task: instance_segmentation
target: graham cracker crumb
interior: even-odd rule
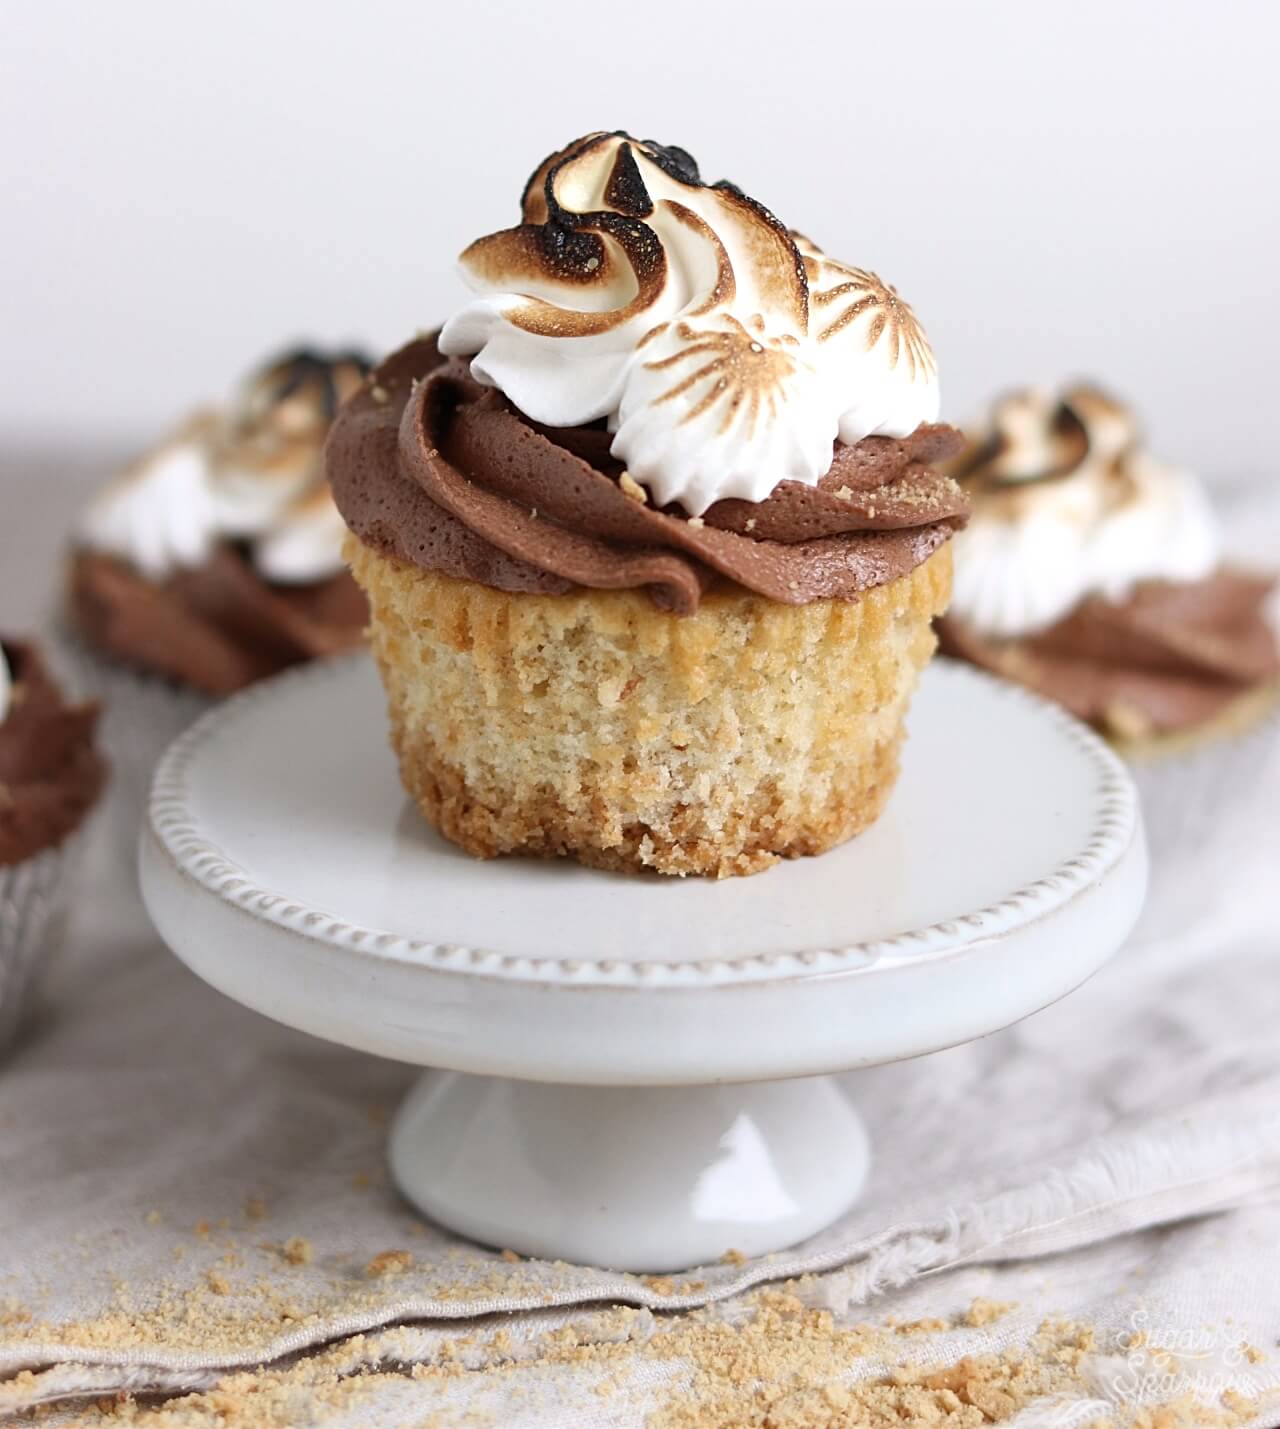
[[[1078,1352],[1098,1339],[1091,1327],[1046,1321],[1024,1347],[929,1366],[900,1358],[902,1346],[892,1333],[868,1325],[838,1326],[830,1312],[807,1306],[797,1294],[770,1288],[727,1307],[671,1317],[626,1307],[590,1312],[540,1336],[475,1326],[426,1346],[405,1328],[362,1334],[314,1352],[283,1368],[229,1373],[210,1389],[149,1406],[124,1393],[100,1402],[99,1412],[117,1423],[167,1429],[295,1429],[304,1407],[306,1423],[383,1421],[389,1403],[372,1400],[381,1390],[399,1396],[408,1383],[451,1396],[462,1378],[484,1376],[481,1394],[506,1412],[497,1422],[488,1407],[415,1405],[414,1423],[439,1429],[512,1422],[528,1392],[528,1371],[567,1370],[584,1391],[608,1399],[646,1364],[645,1380],[653,1386],[644,1421],[649,1429],[974,1429],[1008,1423],[1036,1405],[1048,1409],[1096,1395],[1095,1381],[1077,1363]],[[1259,1404],[1228,1388],[1213,1405],[1187,1395],[1160,1405],[1122,1405],[1094,1423],[1093,1429],[1237,1429],[1258,1413]]]
[[[995,1322],[1017,1307],[1013,1302],[1000,1302],[982,1297],[976,1297],[963,1318],[963,1324],[971,1328],[980,1328]]]
[[[231,1285],[226,1276],[216,1269],[210,1269],[206,1275],[206,1280],[211,1291],[216,1295],[228,1295],[231,1290]]]
[[[901,1323],[893,1326],[897,1333],[904,1335],[941,1333],[952,1328],[947,1320],[936,1317],[927,1317],[914,1321]]]
[[[505,1262],[514,1264],[520,1263],[521,1258],[517,1253],[509,1249],[505,1248],[500,1251],[500,1258]]]
[[[641,504],[646,504],[648,499],[647,491],[631,475],[629,471],[624,470],[619,477],[619,485],[624,494],[633,500]]]
[[[287,1239],[282,1248],[282,1255],[287,1262],[293,1265],[301,1265],[310,1264],[315,1256],[311,1242],[302,1236],[294,1236]]]
[[[721,1258],[722,1263],[728,1264],[734,1266],[741,1266],[747,1263],[748,1257],[740,1250],[734,1248],[730,1248],[724,1252]]]
[[[673,1294],[676,1287],[671,1278],[667,1276],[651,1276],[642,1276],[642,1283],[654,1293],[663,1297],[667,1297]]]
[[[388,1250],[378,1254],[365,1266],[365,1275],[369,1278],[379,1278],[403,1273],[412,1267],[414,1260],[412,1253],[406,1250]]]

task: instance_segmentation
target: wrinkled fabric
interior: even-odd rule
[[[868,1191],[848,1216],[807,1243],[764,1261],[709,1266],[660,1284],[595,1268],[510,1262],[422,1223],[386,1183],[386,1119],[415,1072],[280,1028],[208,990],[157,943],[117,865],[101,845],[78,896],[69,952],[51,976],[46,1005],[0,1069],[0,1416],[39,1402],[75,1403],[116,1390],[175,1392],[209,1387],[230,1367],[285,1361],[364,1331],[353,1364],[430,1362],[445,1341],[497,1311],[515,1344],[531,1344],[549,1328],[619,1302],[665,1312],[712,1301],[731,1308],[749,1287],[813,1271],[804,1292],[847,1322],[958,1316],[977,1294],[1017,1305],[989,1327],[940,1330],[920,1347],[938,1362],[1021,1342],[1051,1314],[1083,1319],[1113,1337],[1139,1333],[1204,1349],[1182,1373],[1192,1393],[1218,1376],[1250,1397],[1280,1385],[1280,1044],[1280,987],[1271,885],[1280,790],[1280,728],[1274,720],[1243,740],[1138,769],[1152,839],[1153,879],[1148,907],[1131,944],[1086,987],[1008,1031],[934,1056],[847,1077],[871,1129],[875,1159]],[[300,1423],[384,1425],[474,1411],[504,1425],[637,1425],[681,1383],[682,1366],[646,1362],[608,1397],[580,1370],[533,1365],[514,1377],[475,1373],[440,1381],[387,1372],[348,1410],[312,1403]],[[1113,1400],[1099,1387],[1033,1421],[1074,1427],[1100,1418]],[[397,1275],[371,1279],[365,1268],[386,1250],[407,1250],[414,1262]],[[1280,502],[1242,508],[1249,521],[1280,533]],[[1255,1365],[1235,1353],[1246,1340],[1268,1355]],[[1280,1424],[1280,1404],[1255,1422]]]

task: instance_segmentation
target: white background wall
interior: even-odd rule
[[[1093,372],[1139,402],[1159,449],[1212,472],[1266,469],[1280,449],[1273,427],[1280,306],[1280,7],[1269,0],[859,3],[554,0],[550,3],[257,0],[45,0],[4,5],[0,38],[0,431],[86,437],[145,433],[196,399],[216,395],[263,352],[295,337],[362,339],[379,349],[439,320],[462,296],[451,260],[470,237],[513,221],[522,180],[545,152],[589,128],[620,127],[692,149],[709,177],[729,176],[839,256],[882,271],[921,313],[940,357],[947,413],[961,419],[994,388]]]

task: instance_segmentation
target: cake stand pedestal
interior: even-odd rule
[[[933,662],[911,712],[903,775],[884,815],[870,831],[834,852],[725,882],[611,875],[563,861],[475,861],[437,836],[403,796],[386,739],[382,692],[370,663],[362,656],[311,665],[255,687],[206,716],[172,747],[158,770],[140,854],[144,898],[162,937],[191,970],[230,997],[282,1023],[352,1047],[430,1068],[400,1110],[391,1134],[391,1168],[405,1196],[434,1220],[476,1240],[531,1255],[655,1272],[714,1261],[732,1246],[751,1256],[790,1245],[825,1227],[854,1203],[869,1171],[869,1145],[860,1118],[832,1073],[939,1050],[1005,1027],[1073,990],[1117,950],[1138,916],[1146,884],[1146,852],[1134,787],[1120,762],[1097,738],[1056,708],[966,667]]]

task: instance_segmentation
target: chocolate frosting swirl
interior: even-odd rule
[[[228,695],[297,663],[346,651],[360,644],[368,613],[364,598],[347,570],[305,585],[273,586],[261,577],[248,554],[236,545],[221,543],[200,565],[175,571],[163,581],[152,581],[120,560],[88,550],[75,551],[70,562],[68,601],[71,624],[90,648],[133,667],[215,697]]]
[[[500,392],[474,382],[464,361],[443,359],[433,336],[415,341],[388,360],[340,412],[328,439],[326,462],[335,500],[352,531],[370,547],[409,563],[510,591],[561,593],[577,588],[647,588],[656,604],[681,614],[691,613],[714,580],[723,577],[782,604],[802,604],[825,598],[847,598],[904,574],[939,548],[966,519],[967,501],[954,482],[929,467],[957,451],[962,438],[948,426],[923,425],[906,438],[869,437],[849,447],[836,443],[832,467],[816,487],[784,480],[765,501],[722,500],[692,520],[677,506],[654,508],[609,452],[610,436],[601,424],[557,430],[525,418]]]
[[[1280,648],[1264,610],[1276,581],[1225,567],[1195,582],[1145,581],[1119,602],[1091,596],[1060,621],[1030,636],[1009,640],[994,639],[953,613],[940,622],[941,650],[1028,685],[1105,731],[1122,736],[1180,733],[1212,720],[1238,700],[1280,678]]]
[[[13,678],[13,696],[7,716],[0,722],[0,866],[12,865],[62,841],[80,824],[101,793],[106,774],[105,764],[94,749],[93,738],[99,712],[96,704],[70,705],[64,699],[34,645],[5,638],[1,646]]]

